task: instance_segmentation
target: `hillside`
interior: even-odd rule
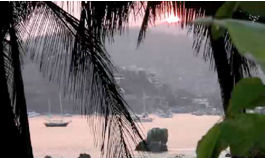
[[[147,71],[155,73],[161,82],[170,89],[170,92],[175,100],[171,101],[170,105],[175,106],[193,106],[192,98],[206,98],[210,101],[210,106],[221,108],[221,103],[219,91],[219,87],[217,81],[216,73],[210,69],[209,64],[204,61],[200,55],[196,56],[192,48],[192,39],[187,36],[185,32],[178,30],[174,31],[175,27],[159,26],[147,32],[147,35],[144,41],[140,47],[136,49],[136,43],[138,32],[137,28],[130,29],[128,32],[121,36],[115,36],[115,43],[110,43],[106,42],[108,52],[109,52],[114,63],[118,67],[126,67],[124,68],[136,67],[141,68]],[[54,84],[49,84],[48,79],[43,77],[38,71],[38,67],[36,64],[32,64],[29,60],[26,60],[24,65],[23,76],[25,83],[26,96],[29,109],[41,112],[47,112],[47,101],[49,97],[53,106],[52,109],[53,112],[59,112],[59,95],[58,87]],[[138,80],[127,80],[126,85],[136,88],[145,82],[143,78],[138,78]],[[64,98],[64,108],[65,112],[74,112],[75,103],[71,102]],[[151,86],[145,90],[148,91],[153,91]],[[179,98],[186,98],[191,98],[187,101]]]

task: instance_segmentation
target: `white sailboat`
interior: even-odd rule
[[[48,115],[49,119],[48,118],[47,122],[44,123],[46,127],[65,127],[72,121],[65,121],[62,119],[53,119],[51,113],[51,106],[50,101],[48,98],[49,117]],[[61,99],[61,95],[59,93],[60,104],[61,116],[63,116],[63,108]]]

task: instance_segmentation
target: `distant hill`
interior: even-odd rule
[[[197,95],[202,95],[206,94],[219,93],[219,90],[216,73],[210,69],[209,63],[204,62],[201,56],[196,56],[194,51],[192,48],[192,39],[188,37],[184,32],[172,34],[163,32],[158,29],[153,29],[147,33],[146,37],[143,43],[136,50],[136,43],[139,30],[137,29],[130,29],[125,35],[119,36],[115,36],[115,42],[111,44],[107,44],[107,48],[115,64],[119,66],[129,67],[134,65],[152,71],[156,72],[161,79],[166,83],[170,84],[174,89],[184,89]]]
[[[165,85],[169,86],[174,96],[179,98],[187,96],[192,97],[204,97],[209,98],[211,106],[221,107],[221,102],[219,88],[216,75],[209,67],[209,63],[204,62],[201,56],[195,56],[192,46],[192,39],[187,36],[185,32],[179,30],[171,27],[167,29],[167,26],[160,26],[149,31],[148,31],[144,41],[138,49],[136,49],[136,43],[139,29],[135,28],[129,30],[129,32],[121,36],[115,36],[115,42],[110,44],[111,43],[106,42],[108,51],[115,65],[119,67],[129,67],[133,66],[140,67],[152,72],[155,72],[157,75]],[[49,84],[48,79],[43,77],[38,71],[38,67],[36,64],[32,64],[29,60],[25,60],[23,68],[23,78],[24,78],[27,101],[29,109],[39,112],[47,112],[48,106],[48,98],[50,98],[53,106],[52,109],[53,112],[59,112],[59,98],[58,96],[59,92],[56,84]],[[65,112],[74,112],[75,103],[65,100],[64,101],[64,108]],[[181,104],[181,100],[177,100],[177,104]],[[133,84],[139,84],[136,80]]]
[[[216,73],[210,66],[209,62],[205,62],[203,59],[202,54],[197,55],[192,47],[192,39],[186,32],[175,27],[169,27],[165,25],[160,25],[147,31],[146,37],[140,47],[136,49],[136,44],[139,28],[135,28],[131,29],[122,36],[118,35],[114,37],[115,42],[111,44],[107,44],[107,48],[115,64],[122,67],[132,67],[130,66],[140,67],[156,73],[158,77],[174,91],[176,96],[184,96],[205,97],[209,99],[211,106],[217,107],[221,107],[220,91]]]

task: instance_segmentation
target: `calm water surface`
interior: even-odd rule
[[[42,158],[46,155],[50,155],[54,158],[77,158],[80,153],[86,153],[90,154],[92,158],[96,158],[100,157],[100,152],[99,148],[95,147],[93,142],[93,135],[91,134],[91,130],[87,121],[84,117],[78,116],[67,117],[64,119],[73,121],[66,127],[49,128],[45,127],[43,123],[45,122],[46,118],[45,116],[40,116],[38,117],[30,118],[30,127],[34,156],[37,158]],[[196,148],[196,145],[199,139],[206,133],[209,128],[222,119],[221,116],[196,116],[189,114],[174,114],[174,118],[160,118],[154,115],[150,116],[154,118],[153,122],[141,123],[142,131],[146,134],[148,130],[154,127],[167,128],[169,133],[168,143],[167,143],[169,151],[164,153],[158,154],[147,154],[153,158],[160,157],[169,158],[174,157],[178,154],[183,154],[188,155],[184,157],[193,157],[195,156],[194,152]]]

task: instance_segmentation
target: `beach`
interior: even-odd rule
[[[95,146],[92,132],[89,123],[86,118],[79,115],[74,115],[71,117],[65,117],[64,119],[72,122],[66,127],[45,127],[44,123],[48,117],[42,115],[35,117],[29,119],[31,138],[33,148],[34,158],[44,158],[44,156],[49,155],[55,158],[77,158],[80,153],[86,153],[90,154],[92,158],[96,158],[100,157],[100,148]],[[188,155],[185,157],[194,157],[197,143],[200,139],[207,131],[211,127],[217,122],[223,118],[220,116],[209,116],[207,115],[197,116],[189,114],[174,114],[172,118],[161,118],[155,115],[149,115],[153,118],[153,122],[144,122],[140,124],[140,126],[145,136],[148,130],[155,127],[163,128],[167,128],[169,137],[167,143],[169,152],[167,152],[156,154],[152,153],[146,154],[152,157],[162,157],[169,158],[174,157],[177,155]]]

